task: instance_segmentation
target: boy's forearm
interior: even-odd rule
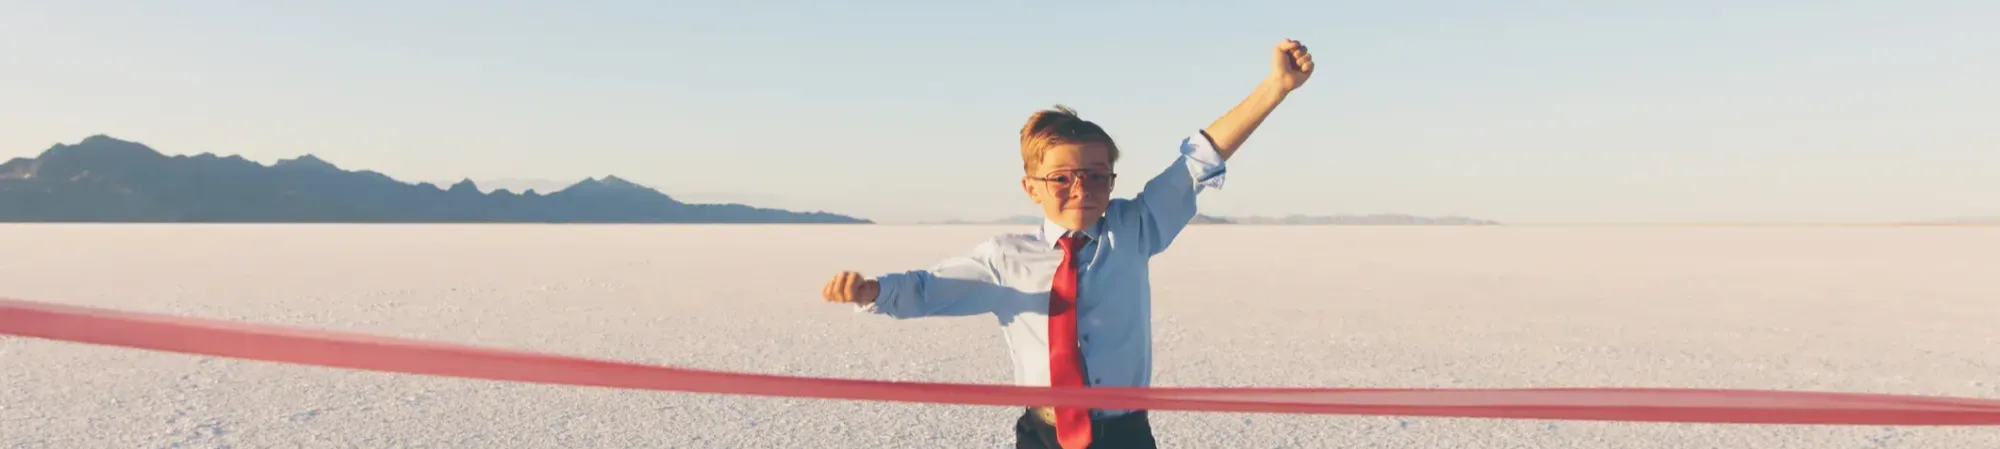
[[[911,270],[877,276],[869,282],[870,292],[862,294],[865,299],[855,302],[859,310],[900,318],[914,318],[930,315],[939,305],[952,301],[948,291],[934,291],[926,285],[937,283],[937,274],[926,270]]]
[[[1213,141],[1215,150],[1226,160],[1234,154],[1269,115],[1286,97],[1289,93],[1281,83],[1274,79],[1266,79],[1255,88],[1248,96],[1232,109],[1215,121],[1204,130],[1209,138]]]

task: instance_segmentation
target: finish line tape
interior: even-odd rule
[[[1748,390],[1621,388],[1464,389],[1243,388],[1059,388],[798,377],[712,371],[626,363],[413,340],[42,303],[0,298],[0,334],[93,344],[327,367],[492,380],[698,393],[1001,406],[1041,405],[1120,409],[1526,419],[1771,424],[1904,425],[2000,425],[2000,400],[1875,394]]]

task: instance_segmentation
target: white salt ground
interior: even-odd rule
[[[2000,227],[1194,227],[1156,264],[1157,380],[1161,386],[1486,387],[1627,386],[1769,388],[2000,397]],[[818,302],[819,284],[841,268],[872,272],[925,266],[1008,227],[814,226],[670,226],[0,225],[0,296],[437,340],[659,364],[795,375],[990,383],[1007,383],[1007,361],[991,318],[889,320]],[[760,448],[1009,447],[1016,408],[698,395],[509,383],[339,370],[0,337],[0,448],[324,447],[607,447]],[[1756,426],[1157,412],[1155,429],[1166,448],[2000,448],[2000,427]]]

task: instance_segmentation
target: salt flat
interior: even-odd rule
[[[2000,398],[2000,227],[1205,227],[1192,228],[1155,264],[1158,380],[1162,386],[1355,386],[1442,387],[1654,386],[1805,389]],[[0,225],[0,296],[36,300],[409,337],[640,362],[791,375],[993,383],[1008,382],[1006,356],[991,318],[890,320],[819,302],[819,285],[839,269],[873,272],[922,267],[1010,227],[947,226],[253,225]],[[340,370],[0,337],[0,448],[293,447],[624,447],[737,448],[1009,447],[1016,408],[696,395],[494,382]],[[1705,425],[1157,412],[1154,424],[1165,447],[1270,448],[2000,448],[2000,428]]]

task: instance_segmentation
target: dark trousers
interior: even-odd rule
[[[1136,411],[1118,417],[1092,421],[1093,439],[1088,449],[1156,449],[1156,443],[1145,411]],[[1054,426],[1038,417],[1030,408],[1017,421],[1015,428],[1017,438],[1016,449],[1060,449]]]

